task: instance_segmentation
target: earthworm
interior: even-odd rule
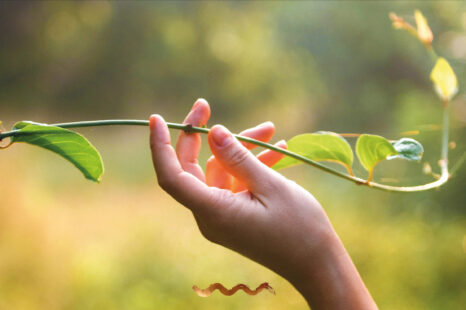
[[[258,286],[255,290],[251,290],[247,285],[243,284],[239,284],[235,286],[229,290],[222,285],[221,283],[217,283],[211,284],[208,288],[204,289],[200,289],[200,288],[194,284],[193,289],[199,297],[209,297],[217,288],[223,295],[230,296],[234,294],[239,290],[242,289],[246,294],[251,295],[255,295],[259,293],[265,289],[271,293],[275,295],[274,290],[266,281]]]

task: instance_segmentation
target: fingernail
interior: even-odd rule
[[[152,114],[149,119],[149,127],[152,131],[155,127],[156,121],[156,114]]]
[[[212,133],[213,142],[219,147],[223,147],[229,145],[233,140],[233,138],[230,132],[224,126],[220,125],[216,125],[211,129]]]
[[[151,128],[156,128],[154,129],[158,132],[161,132],[163,128],[163,126],[167,126],[165,124],[165,122],[162,116],[158,114],[155,114],[151,116],[151,119],[152,124],[150,124]]]
[[[281,148],[286,149],[287,149],[287,144],[285,140],[282,140],[278,141],[275,145]]]
[[[204,102],[205,102],[205,100],[201,98],[197,99],[195,103],[194,103],[192,108],[191,111],[195,109],[201,104]]]
[[[191,109],[191,111],[195,110],[197,107],[198,105],[199,107],[200,102],[198,101],[196,101],[193,105]]]
[[[156,126],[159,128],[157,129],[161,129],[167,126],[165,121],[163,117],[162,116],[157,114],[156,117],[157,117]]]
[[[267,121],[265,122],[260,124],[256,127],[265,127],[270,126],[274,127],[274,125],[271,121]]]

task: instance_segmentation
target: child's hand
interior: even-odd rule
[[[209,240],[234,250],[266,266],[288,279],[305,297],[312,306],[336,309],[361,309],[375,307],[356,270],[330,223],[323,209],[313,196],[301,187],[268,167],[280,160],[282,155],[268,150],[256,157],[248,149],[251,145],[244,146],[223,126],[217,125],[212,128],[208,136],[209,145],[214,157],[208,160],[205,176],[197,161],[201,143],[199,134],[181,132],[175,149],[171,146],[168,128],[161,116],[153,115],[150,119],[151,145],[153,161],[160,186],[178,201],[192,211],[203,235]],[[211,113],[206,100],[199,99],[194,105],[184,122],[196,126],[205,125]],[[264,123],[241,134],[263,141],[271,140],[274,130],[272,123]],[[278,142],[279,146],[286,147],[285,142]]]

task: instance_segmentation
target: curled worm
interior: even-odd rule
[[[247,285],[243,284],[239,284],[235,286],[229,290],[222,285],[221,283],[217,283],[211,284],[208,288],[204,289],[200,289],[200,288],[194,284],[193,289],[199,297],[207,297],[211,295],[217,288],[223,295],[230,296],[234,294],[239,290],[243,290],[246,294],[251,295],[255,295],[259,293],[265,289],[271,293],[275,295],[274,290],[266,281],[258,286],[255,290],[251,290]]]

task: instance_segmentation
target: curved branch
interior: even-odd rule
[[[234,134],[237,139],[246,142],[272,150],[293,158],[331,174],[336,176],[353,182],[359,185],[365,185],[377,189],[393,192],[413,192],[424,191],[439,187],[447,182],[449,178],[448,167],[448,129],[449,125],[448,110],[448,105],[444,105],[443,131],[442,142],[441,174],[440,178],[436,181],[422,185],[405,187],[393,186],[373,182],[345,173],[339,171],[298,154],[275,146],[271,144],[260,141],[250,138]],[[101,126],[118,125],[127,125],[148,126],[150,121],[142,120],[98,120],[96,121],[87,121],[63,123],[51,124],[53,126],[64,128],[75,128]],[[189,125],[168,122],[167,125],[169,128],[181,130],[188,132],[209,133],[210,129],[206,128],[196,127]],[[0,142],[3,138],[21,135],[20,130],[13,130],[8,132],[0,133]]]

